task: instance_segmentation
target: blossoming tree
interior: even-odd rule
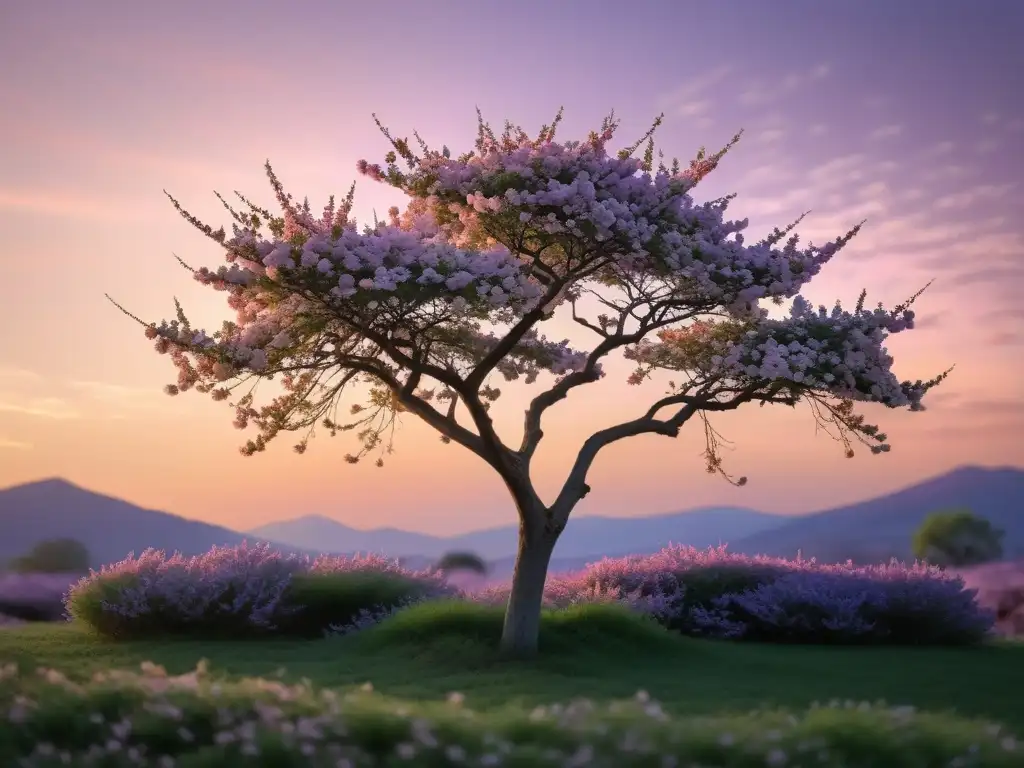
[[[639,142],[614,154],[606,149],[618,125],[612,115],[583,141],[554,141],[561,113],[534,138],[508,123],[500,137],[480,118],[475,150],[454,158],[447,148],[432,151],[417,135],[419,154],[377,122],[392,148],[382,165],[359,161],[360,173],[400,189],[411,198],[407,209],[360,231],[350,217],[354,187],[338,206],[332,197],[319,218],[286,194],[268,162],[267,173],[284,215],[276,216],[240,195],[240,211],[221,198],[234,220],[232,236],[203,224],[170,198],[183,217],[225,248],[227,265],[193,270],[195,279],[223,292],[238,317],[212,336],[192,328],[177,302],[177,321],[144,324],[159,353],[169,354],[179,372],[169,394],[193,389],[233,403],[236,428],[256,427],[259,433],[240,450],[247,456],[263,450],[281,431],[300,432],[299,453],[318,424],[331,434],[357,429],[361,449],[345,458],[352,464],[371,451],[390,451],[390,430],[399,412],[414,414],[439,432],[442,441],[459,443],[497,471],[513,498],[520,520],[518,554],[502,637],[504,650],[529,653],[537,648],[543,588],[552,551],[575,505],[588,494],[587,472],[603,447],[641,433],[673,437],[692,419],[704,421],[709,471],[723,473],[708,415],[750,403],[794,405],[805,400],[851,454],[855,438],[877,453],[889,450],[885,435],[854,411],[856,401],[921,410],[921,395],[944,379],[900,383],[883,344],[887,335],[913,327],[912,299],[891,311],[864,308],[863,294],[854,311],[813,309],[797,292],[858,232],[859,225],[829,244],[799,248],[793,224],[749,245],[741,233],[747,223],[724,218],[732,196],[697,205],[689,193],[740,137],[712,156],[701,151],[689,167],[654,165],[654,126]],[[544,436],[544,414],[577,388],[602,378],[602,359],[618,350],[637,365],[629,383],[640,385],[655,368],[676,371],[680,380],[634,419],[597,431],[584,443],[558,495],[546,504],[531,483],[531,462]],[[488,411],[500,394],[494,377],[535,383],[544,375],[555,380],[528,405],[518,446],[501,440]],[[588,350],[549,340],[537,330],[560,308],[595,340]],[[243,383],[276,378],[281,393],[260,408]],[[351,420],[338,419],[339,400],[358,382],[367,399],[350,405]],[[758,302],[794,299],[788,318],[772,320]]]

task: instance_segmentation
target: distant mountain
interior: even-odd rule
[[[215,546],[234,546],[246,539],[255,544],[256,538],[221,527],[187,519],[164,512],[143,509],[122,500],[89,491],[61,479],[50,479],[0,490],[0,570],[6,561],[26,553],[37,543],[48,538],[75,538],[87,547],[94,567],[118,561],[133,551],[137,554],[150,547],[191,555],[203,553]]]
[[[792,557],[798,553],[824,561],[876,562],[893,557],[909,559],[912,534],[929,513],[953,507],[967,507],[1006,532],[1004,542],[1007,558],[1024,557],[1024,469],[964,467],[884,497],[796,518],[733,507],[709,508],[647,517],[621,518],[586,516],[572,518],[555,551],[552,571],[574,570],[603,557],[654,552],[671,542],[702,548],[728,542],[730,552]],[[336,553],[377,552],[404,559],[413,568],[425,567],[446,551],[471,550],[492,563],[492,577],[501,578],[511,572],[517,539],[515,524],[449,537],[440,537],[388,528],[361,531],[319,515],[266,525],[246,533],[141,508],[124,501],[83,489],[63,480],[52,479],[0,490],[0,563],[24,554],[43,538],[75,537],[87,546],[96,565],[118,561],[132,551],[138,553],[150,547],[192,555],[202,553],[216,545],[233,546],[244,541],[270,541],[280,550]]]
[[[610,555],[654,552],[671,543],[681,543],[703,548],[746,536],[784,524],[789,518],[741,508],[725,507],[701,509],[646,517],[624,518],[585,516],[571,519],[556,547],[555,559],[598,559],[604,554]],[[394,557],[418,556],[435,558],[454,550],[469,550],[488,560],[497,560],[514,556],[517,544],[517,526],[510,525],[448,537],[438,537],[386,528],[367,530],[355,529],[320,515],[313,515],[262,526],[249,532],[253,535],[300,547],[346,552],[383,552]]]
[[[911,544],[913,533],[930,513],[963,506],[1005,531],[1003,552],[1007,558],[1024,557],[1024,470],[1013,468],[962,467],[890,495],[789,520],[786,524],[730,542],[729,551],[746,554],[761,554],[791,558],[799,551],[805,557],[817,557],[820,561],[835,562],[851,559],[858,563],[878,562],[892,557],[912,559]]]
[[[385,553],[392,557],[420,556],[435,557],[451,549],[444,538],[391,528],[364,530],[353,528],[321,515],[308,515],[298,518],[271,523],[249,530],[249,535],[315,551],[352,553],[361,552]]]

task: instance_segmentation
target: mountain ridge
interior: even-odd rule
[[[786,522],[785,516],[738,507],[699,507],[697,509],[639,517],[621,517],[594,515],[572,517],[556,548],[555,557],[584,557],[607,551],[607,541],[611,530],[617,543],[610,554],[629,554],[637,548],[653,551],[683,538],[697,546],[705,547],[718,544],[721,540],[757,532]],[[514,553],[517,539],[517,525],[511,524],[446,536],[437,536],[388,528],[358,529],[321,514],[312,514],[257,527],[247,531],[252,535],[305,548],[318,544],[334,550],[375,552],[383,550],[395,556],[438,556],[453,550],[470,550],[487,559],[501,559]]]
[[[724,542],[735,553],[793,557],[796,553],[829,561],[852,559],[859,562],[875,562],[893,557],[909,559],[911,534],[927,514],[943,508],[966,506],[1006,530],[1006,556],[1024,556],[1024,468],[967,465],[877,498],[797,516],[767,513],[743,507],[708,507],[636,517],[587,515],[572,518],[557,546],[552,566],[556,570],[574,567],[605,557],[654,552],[672,542],[704,548]],[[435,536],[388,527],[360,531],[319,513],[268,524],[245,532],[190,519],[171,513],[142,508],[120,499],[84,488],[63,478],[50,477],[0,490],[0,562],[23,554],[41,539],[63,536],[81,539],[99,564],[112,562],[150,547],[191,555],[207,551],[212,545],[233,546],[245,541],[267,541],[277,548],[291,552],[351,554],[358,552],[377,552],[425,565],[447,550],[468,549],[495,563],[499,572],[510,569],[518,537],[515,524],[487,528],[451,536]],[[297,523],[319,527],[309,541],[298,540],[287,531]]]

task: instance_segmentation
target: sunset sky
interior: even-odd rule
[[[562,138],[583,137],[613,107],[622,120],[616,147],[634,142],[663,111],[660,147],[687,161],[702,143],[715,150],[743,127],[744,140],[694,192],[699,201],[737,191],[731,215],[749,219],[755,237],[812,209],[800,230],[805,241],[824,242],[867,217],[865,230],[804,292],[813,302],[853,304],[862,288],[889,307],[935,279],[918,304],[920,327],[890,341],[901,378],[928,378],[954,363],[956,370],[920,413],[867,410],[892,438],[891,454],[847,459],[804,410],[743,408],[712,422],[735,446],[725,454],[729,471],[750,477],[744,489],[703,473],[703,432],[693,423],[678,440],[649,436],[618,443],[599,456],[580,513],[630,516],[724,503],[799,514],[885,493],[962,464],[1024,466],[1024,97],[1024,4],[1015,0],[912,3],[888,0],[671,2],[328,1],[158,3],[36,0],[0,8],[0,282],[0,487],[56,475],[137,504],[240,529],[317,512],[359,527],[392,526],[443,534],[513,522],[514,513],[501,481],[481,460],[407,417],[385,468],[344,463],[352,438],[317,436],[304,456],[294,455],[288,435],[257,457],[242,458],[231,409],[192,392],[172,400],[160,391],[176,374],[131,321],[104,300],[105,291],[147,321],[170,318],[176,295],[195,323],[213,330],[231,314],[221,294],[197,285],[172,257],[215,268],[223,258],[216,247],[174,213],[164,188],[213,227],[230,222],[212,192],[240,191],[266,205],[274,203],[262,169],[268,157],[288,190],[318,206],[357,180],[355,215],[363,222],[403,202],[400,193],[356,176],[356,160],[381,161],[389,147],[370,118],[373,111],[395,132],[465,152],[475,138],[475,106],[499,126],[506,116],[533,132],[565,105]],[[638,388],[624,383],[631,366],[618,359],[602,382],[579,390],[551,412],[535,469],[540,490],[551,499],[584,439],[596,429],[636,416],[664,391],[666,376]],[[494,411],[500,431],[517,444],[524,406],[551,378],[531,387],[506,385]],[[543,329],[549,337],[584,339],[561,317]]]

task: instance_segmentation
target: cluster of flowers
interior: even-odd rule
[[[793,764],[831,768],[855,764],[897,766],[925,765],[980,765],[1003,768],[1019,765],[1021,742],[1000,724],[918,712],[913,707],[838,700],[797,712],[762,710],[739,715],[677,718],[642,690],[629,700],[598,703],[583,699],[526,709],[491,712],[471,710],[462,694],[453,691],[444,703],[431,705],[381,696],[370,683],[346,693],[261,678],[227,681],[215,677],[203,662],[194,671],[174,676],[152,662],[142,662],[140,671],[112,670],[80,683],[53,669],[23,670],[8,663],[0,671],[0,755],[6,764],[30,766],[69,765],[150,766],[165,768],[202,763],[241,766],[301,765],[316,768],[350,768],[396,764],[493,768],[504,765],[607,767],[758,764],[775,768]]]
[[[741,233],[749,222],[724,220],[728,199],[697,205],[688,194],[698,180],[712,170],[726,150],[679,172],[663,167],[653,174],[646,159],[607,154],[606,146],[617,126],[613,123],[583,141],[555,142],[549,130],[536,139],[509,131],[496,140],[482,124],[476,152],[455,159],[446,152],[426,151],[407,175],[399,170],[392,155],[386,172],[378,165],[361,161],[358,169],[372,178],[389,182],[415,197],[426,198],[441,220],[456,218],[460,226],[449,233],[472,232],[464,223],[480,218],[510,217],[517,230],[506,232],[509,241],[519,241],[533,233],[568,236],[597,245],[622,268],[659,270],[666,278],[697,291],[696,305],[708,301],[747,314],[760,298],[793,297],[855,233],[856,229],[831,243],[799,249],[796,236],[779,249],[773,237],[748,247]]]
[[[800,296],[794,300],[788,319],[763,320],[745,331],[743,325],[701,320],[681,329],[666,329],[658,332],[659,342],[644,341],[626,352],[626,357],[641,364],[629,381],[639,383],[654,367],[695,372],[706,377],[725,374],[744,383],[784,381],[804,388],[852,400],[878,402],[891,407],[909,406],[911,410],[924,410],[921,400],[929,385],[923,382],[901,382],[892,371],[893,359],[883,345],[887,335],[914,328],[915,313],[907,307],[891,313],[880,307],[866,311],[860,304],[854,312],[845,312],[838,303],[830,312],[822,305],[816,310]]]
[[[226,399],[229,391],[217,385],[247,370],[261,372],[296,349],[305,339],[311,318],[348,318],[351,327],[340,329],[346,339],[398,342],[425,335],[443,319],[461,345],[450,352],[475,364],[499,341],[492,332],[485,333],[470,319],[484,315],[495,321],[510,319],[534,307],[544,291],[518,258],[501,245],[471,252],[447,243],[446,235],[428,213],[401,219],[393,209],[393,226],[379,225],[360,234],[347,218],[347,207],[336,209],[331,201],[320,220],[293,204],[268,165],[267,171],[284,213],[274,239],[263,239],[258,215],[250,219],[237,214],[232,237],[211,230],[178,206],[184,217],[225,246],[227,264],[215,270],[203,267],[193,271],[198,282],[229,293],[228,305],[236,311],[236,319],[214,334],[193,330],[183,315],[145,328],[160,354],[170,354],[179,371],[178,382],[167,389],[172,395],[193,388],[213,392],[215,399]],[[559,375],[581,368],[586,355],[569,348],[567,342],[553,343],[534,332],[522,338],[497,370],[509,380],[525,375],[532,382],[542,370]],[[443,348],[448,338],[440,338],[435,345]]]

